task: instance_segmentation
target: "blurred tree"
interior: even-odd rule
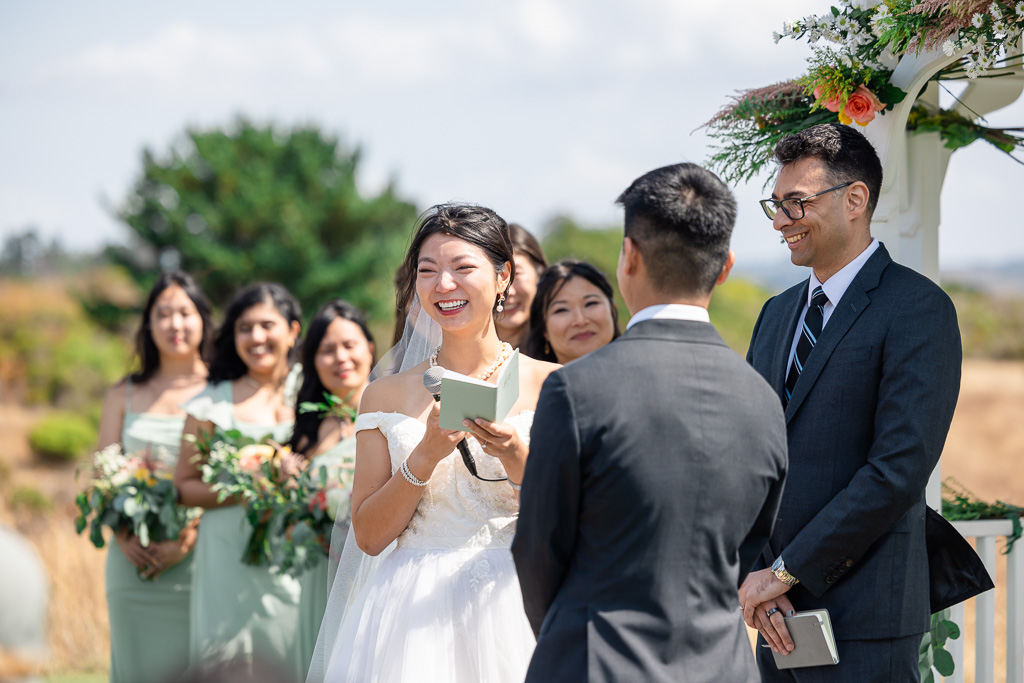
[[[389,319],[393,311],[392,281],[417,214],[414,204],[399,198],[390,184],[374,196],[363,196],[355,185],[360,153],[311,125],[286,130],[271,125],[259,126],[241,118],[227,129],[190,129],[163,159],[144,149],[142,173],[118,214],[132,230],[136,244],[109,249],[108,256],[125,266],[142,287],[147,289],[159,270],[180,267],[195,276],[215,305],[223,305],[239,287],[260,280],[281,282],[300,299],[307,316],[331,297],[344,297],[377,320]]]
[[[66,252],[58,239],[54,238],[47,245],[35,227],[27,227],[22,231],[8,236],[0,250],[0,275],[19,277],[36,276],[61,272],[80,261],[85,261],[85,257],[76,258]]]

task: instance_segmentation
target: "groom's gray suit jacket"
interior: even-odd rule
[[[676,320],[648,320],[635,325],[616,341],[552,373],[542,389],[532,430],[530,452],[523,483],[517,534],[512,547],[527,614],[539,638],[527,681],[705,681],[717,683],[758,680],[750,645],[738,608],[737,588],[768,539],[781,495],[786,466],[786,432],[778,397],[708,323]]]

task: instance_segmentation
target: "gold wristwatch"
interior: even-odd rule
[[[792,586],[799,583],[799,579],[794,576],[786,569],[785,564],[781,556],[778,556],[772,564],[771,569],[775,576],[782,582],[789,586]]]

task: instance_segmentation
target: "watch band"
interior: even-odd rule
[[[771,569],[775,576],[782,582],[788,586],[792,586],[799,583],[799,579],[794,576],[786,569],[785,564],[781,556],[778,556],[774,562]]]

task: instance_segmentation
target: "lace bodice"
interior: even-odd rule
[[[434,471],[410,523],[397,540],[398,548],[449,549],[474,548],[510,548],[514,534],[519,505],[512,488],[505,482],[486,482],[473,477],[466,468],[456,450],[439,462]],[[388,441],[392,472],[396,472],[401,464],[419,443],[425,431],[425,424],[405,414],[376,412],[359,415],[356,422],[356,430],[379,429]],[[492,478],[503,477],[505,473],[499,459],[484,453],[475,438],[467,437],[480,476]],[[534,412],[529,410],[507,419],[528,446]]]

